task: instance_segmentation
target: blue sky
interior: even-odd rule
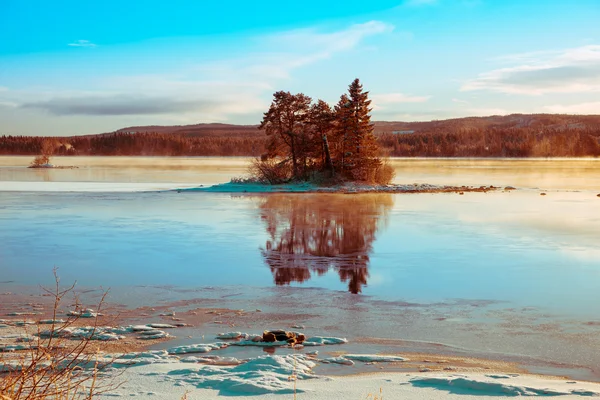
[[[276,90],[298,91],[334,104],[355,77],[360,78],[373,100],[374,120],[429,120],[467,116],[534,112],[600,114],[600,0],[440,0],[352,1],[338,2],[307,0],[302,2],[213,2],[165,0],[84,2],[76,1],[0,0],[0,134],[64,135],[106,132],[130,125],[162,125],[213,122],[257,124]]]

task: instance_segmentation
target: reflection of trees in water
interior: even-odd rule
[[[308,195],[267,195],[260,206],[261,217],[265,222],[269,238],[261,252],[273,274],[276,285],[282,285],[310,280],[311,274],[324,275],[331,267],[338,271],[341,281],[348,282],[349,292],[360,293],[363,285],[367,284],[369,257],[376,232],[387,219],[387,214],[393,204],[393,197],[388,194],[334,195],[321,194]]]

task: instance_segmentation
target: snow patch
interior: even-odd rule
[[[346,354],[341,357],[351,360],[365,362],[404,362],[409,359],[397,356],[381,355],[357,354]]]
[[[221,333],[217,334],[216,338],[219,339],[223,340],[236,339],[246,339],[250,336],[246,333],[238,332],[228,332],[226,333]]]
[[[224,342],[216,342],[218,343],[206,344],[195,344],[191,345],[179,346],[168,349],[168,354],[179,354],[202,353],[206,353],[215,350],[217,350],[228,347],[229,344]]]
[[[311,371],[315,364],[301,355],[272,356],[268,355],[255,358],[245,363],[233,367],[205,366],[195,369],[187,369],[175,370],[168,373],[169,378],[175,381],[182,381],[202,389],[211,389],[219,391],[219,395],[260,395],[272,393],[277,394],[294,394],[293,379],[306,379],[315,378]],[[301,388],[295,392],[304,392]]]
[[[58,337],[72,339],[85,339],[103,341],[115,341],[125,338],[118,333],[122,332],[122,328],[100,327],[86,326],[88,327],[64,328],[52,330],[47,330],[41,331],[38,335],[43,338]]]
[[[336,344],[341,344],[348,343],[348,340],[346,338],[326,337],[315,336],[307,339],[302,343],[306,346],[318,346]]]
[[[320,360],[321,362],[326,363],[333,363],[345,365],[349,365],[351,366],[355,364],[352,360],[347,359],[342,356],[338,356],[340,357],[333,357]]]
[[[600,396],[600,393],[587,390],[566,390],[544,387],[535,387],[532,385],[525,385],[511,384],[507,381],[499,382],[495,381],[496,378],[455,376],[446,376],[442,377],[418,377],[409,381],[413,386],[434,388],[438,390],[443,390],[453,394],[472,395],[499,396],[565,396],[569,395],[590,396]]]
[[[82,318],[95,318],[99,316],[102,316],[102,314],[96,312],[92,309],[86,309],[82,310],[73,310],[68,312],[66,316],[72,316]]]

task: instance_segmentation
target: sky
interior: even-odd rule
[[[100,2],[65,0],[0,0],[0,135],[29,135],[60,136],[108,132],[129,126],[148,125],[179,125],[214,122],[258,125],[278,89],[303,94],[335,104],[355,77],[360,79],[373,102],[372,119],[382,121],[422,121],[460,117],[531,113],[600,114],[600,0],[395,0],[347,1],[305,0],[300,2],[260,1],[104,0]]]

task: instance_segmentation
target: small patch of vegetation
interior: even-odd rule
[[[26,323],[23,324],[23,350],[0,350],[0,399],[32,399],[36,400],[53,399],[63,400],[72,399],[90,399],[120,386],[105,376],[104,372],[113,363],[104,359],[99,362],[98,351],[91,343],[97,327],[97,318],[93,318],[91,334],[85,337],[75,339],[70,336],[71,329],[78,322],[79,316],[69,317],[66,321],[57,318],[63,300],[73,293],[74,285],[62,290],[55,269],[55,279],[56,285],[54,289],[43,289],[54,299],[51,323],[46,325],[50,329],[42,331],[40,321],[33,325],[36,332],[30,332]],[[97,306],[98,312],[102,307],[106,294],[105,292]],[[76,297],[74,304],[76,309],[80,306]]]
[[[48,140],[44,140],[41,144],[41,154],[37,155],[34,159],[30,164],[30,168],[42,168],[46,167],[51,166],[50,162],[50,158],[54,152],[54,145],[52,141]]]

